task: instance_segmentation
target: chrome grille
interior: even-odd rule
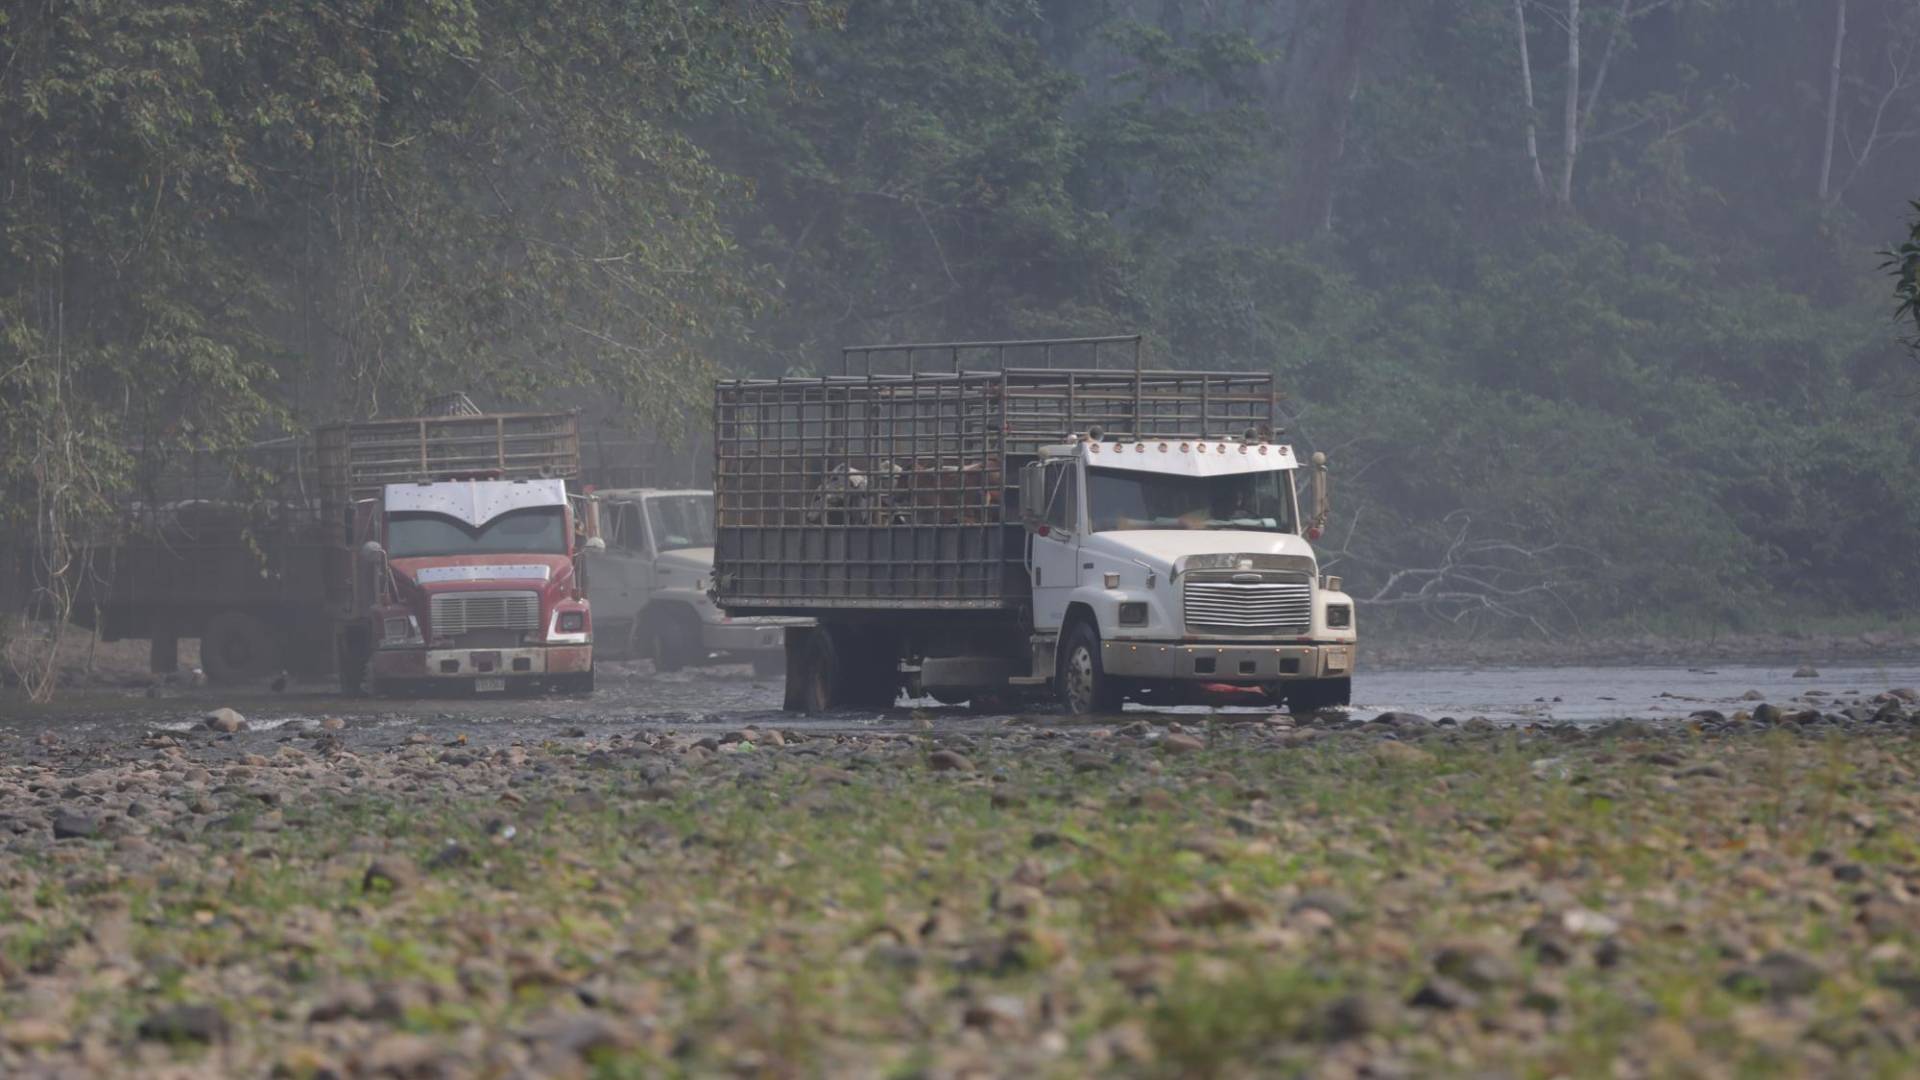
[[[436,637],[454,636],[476,630],[539,630],[539,599],[537,593],[529,591],[506,592],[463,592],[439,594],[432,597],[430,607],[431,633]]]
[[[1311,626],[1312,594],[1309,582],[1274,582],[1248,583],[1189,580],[1184,587],[1185,620],[1190,633],[1309,633]]]

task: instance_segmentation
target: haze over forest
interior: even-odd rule
[[[1920,599],[1920,387],[1878,251],[1905,237],[1920,178],[1920,10],[1914,0],[1096,0],[695,3],[642,0],[178,2],[0,4],[0,481],[15,534],[96,517],[153,453],[239,449],[258,437],[337,417],[406,414],[436,390],[465,389],[490,404],[592,395],[621,403],[641,430],[697,427],[716,373],[820,371],[846,343],[1143,332],[1161,366],[1275,370],[1289,392],[1293,440],[1334,458],[1338,509],[1322,555],[1370,611],[1555,632],[1606,625],[1783,627],[1806,615],[1905,613]]]

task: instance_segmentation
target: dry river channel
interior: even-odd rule
[[[0,703],[0,761],[31,762],[56,741],[67,757],[79,750],[133,745],[154,732],[198,730],[211,710],[228,706],[244,716],[251,734],[317,732],[325,723],[351,749],[401,744],[413,736],[458,733],[484,745],[650,731],[717,735],[753,726],[816,734],[987,733],[1024,728],[1072,729],[1074,723],[1050,708],[992,715],[926,701],[905,702],[891,710],[806,717],[781,713],[779,681],[753,679],[744,667],[717,667],[656,676],[646,663],[604,665],[598,691],[589,698],[470,697],[385,700],[343,697],[319,686],[292,685],[283,693],[215,687],[68,691],[52,706]],[[1874,709],[1872,699],[1890,690],[1920,686],[1920,656],[1822,665],[1812,677],[1793,661],[1644,666],[1552,666],[1425,668],[1362,672],[1355,682],[1355,706],[1341,718],[1323,717],[1322,725],[1356,727],[1412,715],[1446,727],[1480,718],[1502,727],[1590,726],[1623,719],[1682,724],[1752,709],[1757,702],[1839,715],[1849,708]],[[1272,710],[1187,708],[1153,712],[1130,705],[1127,719],[1190,726],[1251,721]]]

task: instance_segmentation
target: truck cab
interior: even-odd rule
[[[808,620],[771,617],[730,618],[715,605],[710,595],[714,558],[714,496],[707,490],[631,488],[596,491],[606,546],[591,562],[591,594],[603,631],[599,649],[604,656],[650,659],[660,672],[717,662],[748,662],[763,677],[779,673],[784,661],[784,628]]]
[[[593,687],[593,621],[579,558],[604,544],[591,534],[592,514],[556,479],[461,479],[384,485],[378,497],[357,504],[354,531],[359,559],[354,594],[355,618],[347,622],[341,647],[343,681],[361,679],[375,692],[464,688],[481,693],[522,689],[588,693]]]
[[[1042,447],[1038,459],[1024,467],[1021,483],[1037,655],[1052,651],[1059,691],[1073,712],[1112,711],[1125,696],[1175,704],[1204,687],[1216,696],[1251,690],[1287,701],[1296,711],[1348,704],[1356,638],[1352,603],[1337,578],[1322,578],[1303,522],[1295,479],[1301,468],[1291,447],[1257,439],[1129,439],[1106,443],[1096,433],[1065,444]]]

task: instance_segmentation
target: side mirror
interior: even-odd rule
[[[1306,535],[1309,540],[1319,539],[1330,515],[1330,508],[1327,479],[1327,461],[1325,453],[1316,451],[1311,458],[1312,467],[1311,490],[1313,502],[1312,518]]]
[[[1029,526],[1037,525],[1043,518],[1046,508],[1045,476],[1044,465],[1038,461],[1023,465],[1020,480],[1020,510],[1022,522]]]
[[[604,553],[607,549],[607,545],[604,539],[598,536],[593,536],[586,539],[584,543],[584,549],[587,553],[598,554]]]
[[[387,554],[381,544],[375,540],[368,540],[359,549],[360,560],[366,565],[378,565],[384,562]]]

